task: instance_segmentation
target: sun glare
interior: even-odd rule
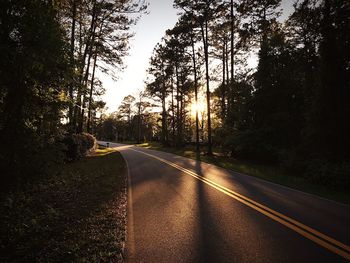
[[[207,106],[205,101],[203,100],[198,100],[198,101],[196,104],[195,102],[191,103],[191,115],[194,119],[196,115],[196,111],[198,111],[199,118],[201,118],[202,114],[206,111],[206,106]]]

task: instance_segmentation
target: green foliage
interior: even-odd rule
[[[66,45],[64,39],[64,33],[58,21],[54,7],[47,1],[3,1],[0,18],[0,98],[0,169],[2,186],[28,180],[41,175],[51,166],[62,161],[61,147],[58,138],[62,132],[61,120],[64,104],[63,95],[64,91],[65,77],[69,69],[66,62]]]
[[[97,137],[101,140],[113,141],[116,140],[116,132],[121,130],[125,130],[126,133],[126,129],[123,128],[126,127],[127,123],[120,123],[118,126],[118,121],[112,117],[109,117],[104,119],[98,124],[97,129]]]
[[[316,184],[326,185],[331,188],[344,190],[348,190],[350,186],[350,176],[349,178],[350,170],[350,162],[344,162],[336,163],[318,159],[314,159],[306,162],[306,170],[304,174],[305,178],[310,182]]]
[[[1,149],[0,162],[1,175],[0,179],[1,189],[6,191],[17,185],[29,182],[30,181],[35,181],[63,163],[65,158],[64,153],[64,145],[57,139],[53,137],[39,137],[29,131],[21,131],[20,135],[12,145],[9,142],[6,146],[10,147]],[[8,149],[7,153],[3,150]]]
[[[273,129],[264,128],[266,129],[252,130],[248,130],[244,132],[239,133],[232,137],[232,141],[231,141],[233,148],[233,152],[235,156],[239,156],[243,158],[273,163],[277,163],[280,159],[278,148],[274,146],[271,142],[270,144],[273,133]]]
[[[266,28],[262,31],[263,35],[260,42],[259,61],[257,71],[254,76],[254,87],[251,98],[245,104],[241,105],[242,98],[234,105],[233,114],[235,121],[240,118],[244,120],[243,125],[235,122],[232,133],[222,142],[238,157],[278,163],[302,174],[311,182],[336,187],[342,187],[349,186],[348,171],[350,156],[349,157],[350,130],[345,120],[349,115],[350,109],[348,101],[350,97],[349,86],[349,49],[344,47],[348,40],[349,21],[349,12],[345,15],[346,10],[350,11],[350,4],[337,1],[326,0],[321,2],[309,1],[301,1],[295,5],[295,11],[289,19],[284,27],[272,19]],[[228,126],[233,122],[227,121]]]
[[[69,101],[70,105],[68,113],[71,132],[82,133],[85,129],[91,132],[96,109],[93,109],[94,103],[98,96],[104,93],[104,89],[99,86],[100,82],[97,77],[97,69],[115,79],[118,77],[119,70],[123,68],[123,58],[128,54],[129,46],[129,41],[133,34],[131,30],[132,25],[135,25],[140,15],[145,12],[147,5],[145,1],[130,0],[116,1],[103,1],[91,0],[85,1],[73,0],[60,3],[65,7],[62,13],[63,17],[62,22],[70,39],[70,62],[74,70],[74,75],[70,78],[69,91]]]
[[[62,164],[65,159],[74,160],[81,158],[95,144],[95,139],[89,135],[83,134],[64,137],[67,132],[76,132],[81,133],[85,130],[91,131],[95,129],[96,112],[104,107],[104,103],[94,99],[104,93],[99,81],[94,78],[96,68],[114,75],[110,68],[122,66],[122,57],[127,54],[129,40],[132,35],[129,27],[137,21],[137,14],[143,13],[147,6],[145,2],[132,0],[111,2],[91,0],[85,1],[3,0],[1,3],[0,14],[0,179],[1,187],[12,186],[45,175],[52,165]],[[103,65],[96,65],[97,61],[104,61]]]

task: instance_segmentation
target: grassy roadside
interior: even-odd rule
[[[126,205],[126,167],[120,153],[107,149],[99,149],[94,154],[74,163],[63,165],[59,171],[39,182],[1,197],[0,208],[0,262],[121,262],[125,237]]]
[[[335,189],[330,189],[325,186],[312,184],[304,177],[291,174],[279,167],[257,164],[251,162],[239,160],[231,157],[227,157],[218,152],[216,154],[214,150],[214,156],[208,156],[201,152],[200,156],[197,157],[194,146],[189,145],[182,148],[163,147],[160,143],[150,142],[151,143],[135,144],[137,146],[154,150],[164,151],[193,159],[198,159],[204,162],[210,163],[228,169],[256,177],[282,185],[286,186],[323,197],[343,203],[350,204],[350,193],[343,190]]]

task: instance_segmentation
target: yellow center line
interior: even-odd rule
[[[303,236],[323,247],[344,258],[350,261],[350,246],[347,245],[324,234],[312,228],[305,225],[300,222],[289,217],[274,210],[251,199],[225,187],[192,171],[182,167],[177,164],[151,154],[141,151],[129,148],[130,150],[138,152],[151,157],[169,165],[201,181],[230,197],[235,199],[240,202],[248,206],[270,218],[293,230]]]

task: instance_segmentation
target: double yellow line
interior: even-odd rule
[[[130,148],[130,150],[138,152],[158,160],[171,166],[197,179],[221,192],[228,196],[248,206],[285,226],[314,242],[321,246],[346,259],[350,261],[350,246],[336,240],[314,229],[305,225],[300,222],[278,212],[253,200],[227,188],[218,184],[213,181],[202,176],[192,171],[182,167],[172,162],[168,161],[164,159],[148,153]]]

